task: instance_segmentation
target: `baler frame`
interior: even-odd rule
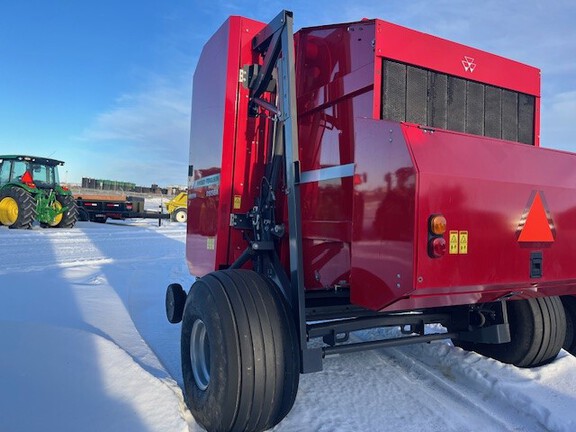
[[[228,268],[239,269],[252,259],[255,271],[272,280],[290,304],[297,329],[300,351],[300,373],[309,373],[322,370],[322,362],[325,355],[427,342],[449,338],[488,343],[503,343],[511,340],[504,305],[500,305],[500,320],[480,331],[477,327],[471,328],[466,314],[460,314],[460,320],[454,321],[454,308],[441,308],[437,311],[398,313],[393,314],[373,312],[350,305],[347,287],[334,287],[341,292],[327,292],[322,306],[307,307],[307,297],[321,298],[323,294],[306,291],[303,275],[302,219],[300,195],[300,185],[318,180],[322,173],[301,172],[299,154],[294,58],[293,15],[288,11],[283,11],[253,38],[252,49],[262,54],[263,66],[251,65],[252,71],[257,71],[257,75],[251,79],[248,71],[243,75],[250,90],[249,109],[252,115],[258,115],[258,109],[268,112],[268,117],[275,123],[272,134],[271,154],[265,170],[261,198],[248,214],[231,214],[231,227],[253,233],[253,237],[244,253]],[[286,228],[275,221],[276,192],[279,184],[279,175],[284,168],[288,214],[288,226],[290,275],[286,274],[277,251],[277,241],[285,234]],[[348,341],[349,332],[380,327],[400,327],[404,335],[417,334],[398,338],[341,344]],[[455,330],[447,333],[425,334],[426,324],[440,324]],[[262,96],[276,86],[277,104],[265,100]],[[319,347],[308,347],[308,340],[321,337],[327,346]],[[307,316],[328,321],[307,324]],[[336,305],[326,306],[331,300],[335,301]],[[353,176],[353,172],[344,175]]]
[[[209,430],[244,430],[261,431],[273,427],[287,415],[296,397],[299,374],[320,371],[327,355],[450,339],[457,345],[520,367],[540,366],[554,360],[562,346],[574,354],[576,338],[565,329],[576,321],[576,298],[571,280],[561,280],[559,285],[541,283],[542,273],[533,276],[518,289],[513,279],[499,285],[493,280],[462,283],[451,280],[438,287],[425,281],[413,267],[396,264],[390,280],[365,278],[360,272],[367,268],[353,264],[352,243],[357,241],[353,216],[345,234],[310,234],[310,222],[325,222],[319,215],[304,215],[309,184],[343,178],[349,187],[344,199],[356,201],[356,181],[366,183],[365,160],[339,157],[341,162],[322,164],[307,152],[319,144],[303,135],[304,147],[299,146],[293,13],[284,10],[267,25],[240,17],[231,18],[208,43],[209,53],[226,48],[230,51],[225,65],[207,54],[194,80],[210,81],[215,68],[225,70],[227,100],[235,103],[212,108],[213,95],[200,86],[200,96],[193,98],[192,143],[198,143],[196,157],[211,149],[215,136],[201,134],[205,122],[224,113],[221,161],[198,159],[199,167],[189,166],[189,213],[187,234],[187,258],[191,273],[199,276],[187,294],[180,284],[170,284],[166,294],[166,310],[169,322],[182,322],[181,349],[185,400],[196,420]],[[441,144],[452,150],[461,142],[481,144],[496,150],[515,144],[474,137],[424,125],[380,117],[380,106],[372,100],[371,115],[356,116],[346,130],[349,149],[357,142],[375,144],[386,134],[386,145],[403,151],[408,163],[386,166],[385,174],[411,172],[415,178],[417,158],[410,138],[427,142],[440,135]],[[430,245],[447,234],[445,217],[440,232],[433,231],[432,216],[438,216],[435,204],[421,214],[410,213],[412,227],[407,241],[414,261],[421,252],[430,275],[440,274],[436,252]],[[364,93],[381,72],[368,63],[346,73],[360,79],[344,91],[342,81],[332,86],[334,99],[314,99],[306,106],[308,94],[301,93],[305,116]],[[336,270],[323,281],[318,271],[343,250],[349,241],[350,267]],[[397,333],[350,340],[350,332],[386,327],[399,328]],[[499,58],[516,71],[531,70],[524,86],[534,85],[535,69]],[[379,283],[399,288],[386,298],[371,289]],[[571,167],[568,157],[547,154],[549,163],[562,160],[563,172]],[[203,227],[200,216],[210,203],[211,211],[203,216],[219,218],[216,222]],[[305,272],[305,256],[317,258],[312,276]],[[381,236],[379,248],[389,247],[396,238]],[[459,258],[468,257],[468,226],[464,226],[466,249]],[[526,142],[510,151],[526,155]],[[402,35],[404,31],[391,24],[387,31]],[[372,40],[370,56],[383,41]],[[325,91],[334,81],[316,83]],[[401,261],[398,250],[392,247],[389,253]],[[373,262],[381,265],[381,255],[372,254]],[[379,94],[381,83],[374,81],[374,93]],[[441,325],[447,330],[430,329],[428,325]],[[402,282],[402,272],[413,281]],[[451,256],[453,265],[464,263]],[[387,201],[375,193],[373,200]],[[306,29],[296,42],[302,44]],[[323,344],[309,343],[321,337]]]

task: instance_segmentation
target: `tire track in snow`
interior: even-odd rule
[[[488,398],[486,392],[479,391],[477,383],[471,380],[458,381],[439,365],[434,367],[422,362],[419,357],[414,357],[400,348],[392,348],[388,350],[390,356],[397,361],[396,365],[400,368],[409,376],[414,376],[419,382],[424,384],[421,395],[423,402],[435,400],[438,405],[449,405],[453,406],[452,419],[459,418],[462,423],[462,427],[456,427],[453,431],[472,430],[476,429],[470,425],[483,425],[484,430],[503,431],[548,431],[545,427],[529,416],[504,400]]]
[[[351,431],[365,430],[419,432],[475,432],[479,430],[501,432],[509,431],[539,432],[549,430],[523,408],[513,405],[518,397],[508,400],[486,390],[484,380],[489,381],[489,377],[479,377],[473,373],[461,377],[457,366],[453,372],[443,361],[443,351],[450,364],[459,362],[468,355],[444,343],[436,343],[413,346],[422,348],[413,350],[409,347],[387,348],[348,354],[328,356],[324,361],[324,371],[301,376],[300,387],[294,408],[285,420],[275,428],[276,432],[300,432],[304,423],[308,432]],[[359,341],[368,337],[365,331],[350,337]],[[490,361],[470,353],[481,361]],[[326,412],[330,415],[318,416],[318,412]]]
[[[415,398],[425,405],[443,406],[450,407],[450,421],[456,425],[446,430],[461,431],[471,431],[480,429],[494,431],[525,431],[536,432],[549,430],[523,408],[531,403],[527,402],[521,408],[513,404],[523,397],[522,394],[511,400],[494,394],[492,387],[496,378],[491,379],[488,373],[484,376],[460,373],[466,366],[461,364],[455,368],[443,364],[442,357],[457,349],[443,342],[436,342],[429,344],[421,344],[407,347],[385,348],[370,351],[369,355],[374,356],[386,367],[393,367],[403,376],[420,387],[415,394]],[[374,330],[360,333],[351,337],[360,341],[367,338],[367,334],[372,332],[386,332],[386,330]],[[492,361],[478,356],[478,361]]]

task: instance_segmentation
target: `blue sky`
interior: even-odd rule
[[[370,18],[380,18],[512,58],[542,69],[542,146],[576,151],[576,26],[576,3],[572,0],[541,1],[531,0],[517,1],[379,0],[284,1],[270,0],[266,2],[221,0],[5,0],[0,5],[0,154],[20,153],[54,157],[67,162],[61,170],[62,179],[78,183],[83,176],[133,182],[142,185],[186,184],[192,74],[203,44],[229,15],[241,15],[268,22],[283,8],[294,11],[296,28]]]

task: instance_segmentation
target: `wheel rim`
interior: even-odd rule
[[[182,211],[178,211],[176,214],[176,220],[179,222],[185,222],[186,220],[186,212]]]
[[[18,203],[12,197],[6,197],[0,201],[0,222],[4,225],[13,225],[16,221],[18,217]]]
[[[207,336],[206,327],[203,321],[198,318],[193,325],[190,338],[190,355],[192,370],[195,382],[199,389],[203,391],[207,389],[210,381],[210,358],[209,341]]]
[[[63,213],[59,213],[59,214],[55,216],[53,220],[48,224],[53,227],[56,226],[62,221],[63,217]],[[53,205],[52,203],[52,208],[55,210],[60,211],[62,208],[62,204],[58,201],[54,201]]]

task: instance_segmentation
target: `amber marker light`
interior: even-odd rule
[[[443,235],[446,231],[446,220],[444,216],[440,215],[435,215],[430,218],[430,231],[432,235]]]

